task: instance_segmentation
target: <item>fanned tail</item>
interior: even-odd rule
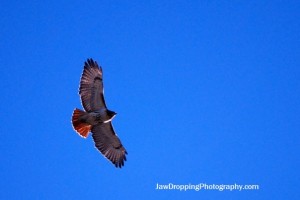
[[[91,125],[90,125],[86,123],[81,122],[80,117],[84,116],[87,113],[77,108],[73,111],[72,120],[72,124],[74,129],[81,137],[86,138],[88,135],[91,129]]]

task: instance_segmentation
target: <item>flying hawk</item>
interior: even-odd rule
[[[86,138],[90,132],[92,132],[92,136],[95,143],[95,147],[108,159],[117,167],[121,168],[126,160],[126,156],[127,152],[114,130],[111,121],[115,117],[116,113],[108,109],[107,109],[104,98],[103,83],[102,74],[103,76],[101,65],[99,68],[98,63],[89,58],[85,63],[83,72],[81,77],[80,84],[79,93],[83,107],[85,111],[83,111],[77,108],[73,111],[72,120],[72,124],[74,129],[81,137]]]

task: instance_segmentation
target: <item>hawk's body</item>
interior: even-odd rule
[[[108,159],[117,167],[121,168],[126,160],[126,155],[127,153],[121,142],[115,133],[111,123],[112,120],[116,114],[115,112],[107,109],[104,98],[103,93],[102,68],[98,66],[97,62],[95,62],[91,59],[88,59],[85,63],[83,73],[81,78],[79,92],[81,99],[81,101],[85,111],[77,109],[74,110],[72,118],[72,123],[74,128],[79,135],[85,138],[87,137],[89,132],[92,131],[92,136],[94,140],[96,148]]]

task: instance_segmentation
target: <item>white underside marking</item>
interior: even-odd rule
[[[112,119],[116,116],[114,115],[111,119],[104,121],[103,122],[103,123],[107,123],[112,121]]]
[[[102,122],[105,123],[107,123],[113,120],[111,119],[107,120]]]

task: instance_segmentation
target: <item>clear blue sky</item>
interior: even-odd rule
[[[161,0],[147,1],[27,1],[5,0],[0,2],[0,52],[1,96],[0,199],[299,199],[300,86],[300,1],[168,1]],[[123,169],[117,169],[96,150],[91,137],[84,140],[73,131],[70,121],[73,108],[82,106],[77,92],[84,61],[91,57],[102,65],[104,73],[105,96],[108,107],[118,113],[113,122],[116,131],[128,151],[128,159]],[[157,184],[200,184],[256,184],[260,186],[260,190],[229,191],[203,190],[199,191],[155,190]]]

